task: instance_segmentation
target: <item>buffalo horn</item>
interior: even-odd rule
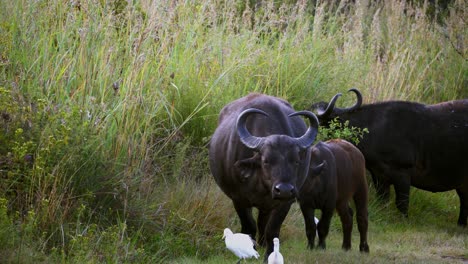
[[[322,111],[323,110],[319,110],[317,114],[320,117],[325,116],[329,116],[333,111],[335,107],[336,100],[343,94],[339,93],[335,95],[328,104],[326,109]]]
[[[317,135],[318,131],[319,122],[316,116],[316,115],[309,111],[301,111],[290,114],[289,117],[291,117],[301,115],[309,119],[310,125],[308,129],[304,135],[298,138],[295,138],[297,143],[300,147],[304,149],[310,147],[313,143],[314,142]]]
[[[328,116],[334,111],[338,112],[336,113],[341,113],[345,112],[352,111],[359,108],[362,104],[363,100],[362,95],[359,90],[355,88],[352,88],[347,91],[349,92],[354,92],[356,95],[357,99],[356,103],[352,106],[348,108],[341,108],[335,107],[335,104],[337,100],[342,94],[340,93],[336,94],[331,100],[327,106],[327,107],[324,111],[319,110],[318,112],[318,116],[321,117]]]
[[[237,119],[237,131],[241,141],[244,145],[251,149],[258,149],[260,145],[261,146],[265,139],[262,137],[257,137],[250,134],[246,127],[246,120],[250,113],[258,113],[263,115],[268,116],[268,114],[261,110],[254,108],[250,108],[245,110],[241,113],[240,114]]]
[[[358,108],[362,105],[363,99],[362,100],[362,95],[359,90],[355,88],[352,88],[347,91],[349,92],[351,91],[355,93],[357,98],[357,102],[352,106],[351,107],[342,109],[340,107],[340,110],[346,111],[350,111],[354,110]]]

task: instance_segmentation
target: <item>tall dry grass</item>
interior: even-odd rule
[[[286,1],[282,3],[275,1],[206,1],[140,0],[9,1],[0,0],[0,65],[1,111],[12,118],[2,118],[1,175],[1,198],[7,198],[9,219],[22,224],[4,221],[20,234],[26,229],[31,240],[17,239],[3,251],[13,248],[10,261],[30,249],[33,258],[40,256],[52,261],[154,261],[154,255],[166,260],[182,254],[206,257],[216,251],[216,233],[226,225],[237,225],[229,200],[218,190],[209,173],[205,146],[216,125],[218,111],[228,102],[255,90],[287,99],[298,109],[308,108],[312,102],[329,99],[334,94],[356,86],[362,91],[367,102],[393,99],[414,100],[428,103],[468,97],[466,86],[466,15],[463,1],[457,0],[443,18],[434,19],[427,15],[427,5],[416,6],[403,1],[337,1],[333,6],[326,1]],[[33,167],[24,158],[34,156]]]

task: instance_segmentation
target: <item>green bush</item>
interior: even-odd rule
[[[14,247],[17,242],[18,237],[16,236],[18,235],[16,231],[15,224],[14,226],[13,221],[9,215],[7,206],[8,202],[5,198],[0,198],[0,252],[6,251]]]
[[[362,138],[363,138],[364,134],[369,133],[368,128],[350,127],[348,119],[344,122],[339,121],[338,117],[329,122],[328,127],[320,126],[319,131],[318,139],[323,141],[331,139],[343,139],[355,144],[357,146]]]

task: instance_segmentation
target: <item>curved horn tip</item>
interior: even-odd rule
[[[262,114],[266,116],[270,116],[267,113],[262,110],[255,108],[250,108],[246,109],[240,113],[238,117],[240,118],[241,117],[248,113],[257,113]]]
[[[316,121],[317,124],[319,124],[319,121],[317,117],[313,112],[304,110],[305,111],[300,111],[289,114],[288,116],[291,117],[300,115],[312,118]]]
[[[332,113],[334,108],[335,108],[335,104],[338,99],[338,98],[342,96],[342,93],[337,93],[337,94],[333,96],[333,97],[328,104],[325,109],[318,112],[318,116],[321,117],[327,116],[331,114]]]
[[[300,137],[301,138],[296,138],[297,142],[300,147],[304,149],[310,147],[313,143],[314,142],[318,132],[319,122],[317,116],[313,113],[309,111],[300,111],[289,114],[289,117],[300,115],[307,117],[309,119],[310,125],[305,134]]]
[[[363,100],[361,92],[356,88],[352,87],[354,88],[349,89],[348,92],[352,92],[355,93],[357,100],[355,104],[351,107],[344,109],[350,111],[354,110],[358,108],[362,105]]]
[[[362,97],[362,95],[360,91],[356,88],[352,87],[354,88],[351,88],[347,91],[350,92],[354,92],[358,97]]]
[[[249,114],[254,113],[258,113],[264,115],[268,117],[267,113],[259,109],[253,108],[248,108],[240,113],[237,119],[236,125],[237,127],[237,133],[239,136],[242,143],[247,147],[251,149],[257,149],[263,143],[264,139],[261,137],[252,136],[247,129],[246,125],[246,121]]]
[[[342,96],[342,93],[337,93],[337,94],[333,96],[332,100],[334,100],[336,98],[337,99]]]
[[[340,97],[344,94],[341,93],[336,93],[338,94],[334,95],[329,104],[330,107],[330,105],[334,107],[334,105],[338,99]]]

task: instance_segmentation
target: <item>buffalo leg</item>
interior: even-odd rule
[[[404,175],[400,175],[395,178],[398,178],[398,181],[394,182],[394,187],[396,196],[395,198],[396,206],[401,213],[406,217],[408,217],[409,193],[410,195],[410,184],[409,179],[407,180],[405,179],[410,177]]]
[[[347,202],[342,202],[337,204],[337,208],[336,208],[341,220],[343,232],[343,239],[342,248],[345,250],[349,250],[351,247],[351,236],[353,224],[352,216],[351,211]]]
[[[308,240],[308,246],[309,250],[314,248],[316,233],[317,227],[314,218],[315,217],[314,212],[314,208],[308,207],[305,205],[301,203],[300,206],[304,218],[305,224],[306,236]]]
[[[279,206],[272,211],[268,220],[267,224],[265,228],[265,237],[267,248],[264,260],[266,262],[269,256],[273,250],[273,238],[278,237],[279,239],[280,230],[281,226],[289,211],[291,206],[292,202],[284,202]]]
[[[463,189],[458,189],[456,190],[460,200],[460,211],[458,221],[458,225],[461,226],[465,227],[467,226],[468,210],[468,187],[465,187],[463,191]]]
[[[241,233],[248,234],[253,238],[251,239],[255,239],[256,235],[256,228],[255,221],[252,215],[252,208],[250,207],[241,206],[239,202],[233,201],[235,209],[239,217],[241,224]]]
[[[367,186],[355,194],[354,199],[355,204],[356,208],[356,220],[358,228],[360,235],[360,243],[359,248],[361,252],[369,252],[369,247],[367,242],[368,222],[368,193]]]
[[[323,249],[327,248],[326,247],[326,238],[328,234],[331,220],[334,212],[334,208],[325,208],[327,209],[322,209],[322,213],[321,217],[317,226],[317,231],[319,239],[318,246],[319,247]]]
[[[374,184],[378,198],[382,200],[384,202],[388,202],[390,195],[390,184],[380,176],[378,176],[375,172],[371,172],[372,180]]]
[[[257,222],[258,231],[259,233],[258,244],[262,246],[266,246],[265,239],[265,230],[268,220],[270,217],[271,211],[267,211],[259,209],[258,221]]]

